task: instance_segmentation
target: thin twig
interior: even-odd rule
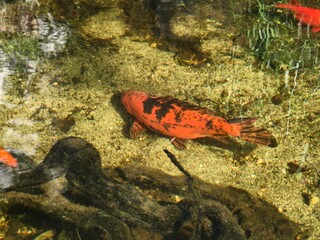
[[[79,239],[79,240],[83,240],[82,239],[77,228],[76,227],[76,232]]]
[[[185,175],[186,175],[186,177],[193,180],[193,178],[189,172],[183,168],[183,167],[178,161],[174,155],[169,151],[166,149],[164,149],[164,151],[167,155],[168,157],[177,168]]]

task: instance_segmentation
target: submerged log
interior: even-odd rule
[[[195,178],[188,182],[184,176],[176,177],[166,174],[159,170],[137,165],[130,165],[102,170],[101,166],[100,155],[93,145],[80,138],[70,137],[59,140],[52,148],[42,163],[33,169],[21,171],[10,177],[10,182],[0,179],[0,200],[5,200],[10,208],[21,207],[43,213],[47,217],[71,225],[78,229],[82,239],[217,239],[221,240],[238,239],[293,239],[299,235],[301,230],[299,225],[289,220],[272,205],[261,199],[253,197],[245,191],[237,188],[220,186],[207,183]]]

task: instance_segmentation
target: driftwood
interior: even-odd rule
[[[136,165],[130,165],[122,167],[102,170],[99,153],[91,144],[80,138],[70,137],[58,141],[52,148],[42,163],[33,169],[18,172],[10,177],[10,181],[0,179],[0,199],[7,202],[9,208],[21,207],[40,212],[48,217],[75,227],[79,232],[81,239],[217,239],[222,240],[238,239],[293,239],[300,234],[300,226],[288,219],[273,206],[262,199],[255,198],[245,191],[234,187],[225,187],[206,183],[197,178],[187,177],[191,181],[187,181],[185,176],[175,177],[166,174],[158,170]]]

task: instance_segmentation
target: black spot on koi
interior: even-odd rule
[[[159,109],[156,110],[156,117],[160,122],[172,108],[173,109],[174,109],[173,102],[174,104],[174,100],[170,100],[166,102],[163,102],[159,105]]]
[[[206,123],[206,128],[210,130],[214,129],[214,127],[211,120],[208,120]]]
[[[183,112],[179,111],[175,111],[175,120],[178,124],[179,123],[182,121],[181,114]]]
[[[143,100],[143,112],[147,114],[151,114],[152,113],[152,109],[156,106],[158,106],[161,102],[159,98],[152,98],[151,97],[147,98],[144,102]]]
[[[147,114],[151,114],[153,109],[156,108],[157,108],[156,112],[155,112],[157,120],[160,122],[166,115],[171,109],[174,109],[173,103],[175,102],[175,99],[169,98],[171,99],[166,99],[162,97],[156,97],[154,98],[150,97],[143,101],[143,112]]]

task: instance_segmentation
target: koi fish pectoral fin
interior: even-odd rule
[[[177,149],[182,150],[186,148],[186,141],[181,139],[175,138],[176,137],[170,139],[171,142]]]
[[[145,128],[137,121],[135,119],[131,125],[129,133],[131,139],[132,138],[137,138],[139,136],[141,132],[145,131]]]

